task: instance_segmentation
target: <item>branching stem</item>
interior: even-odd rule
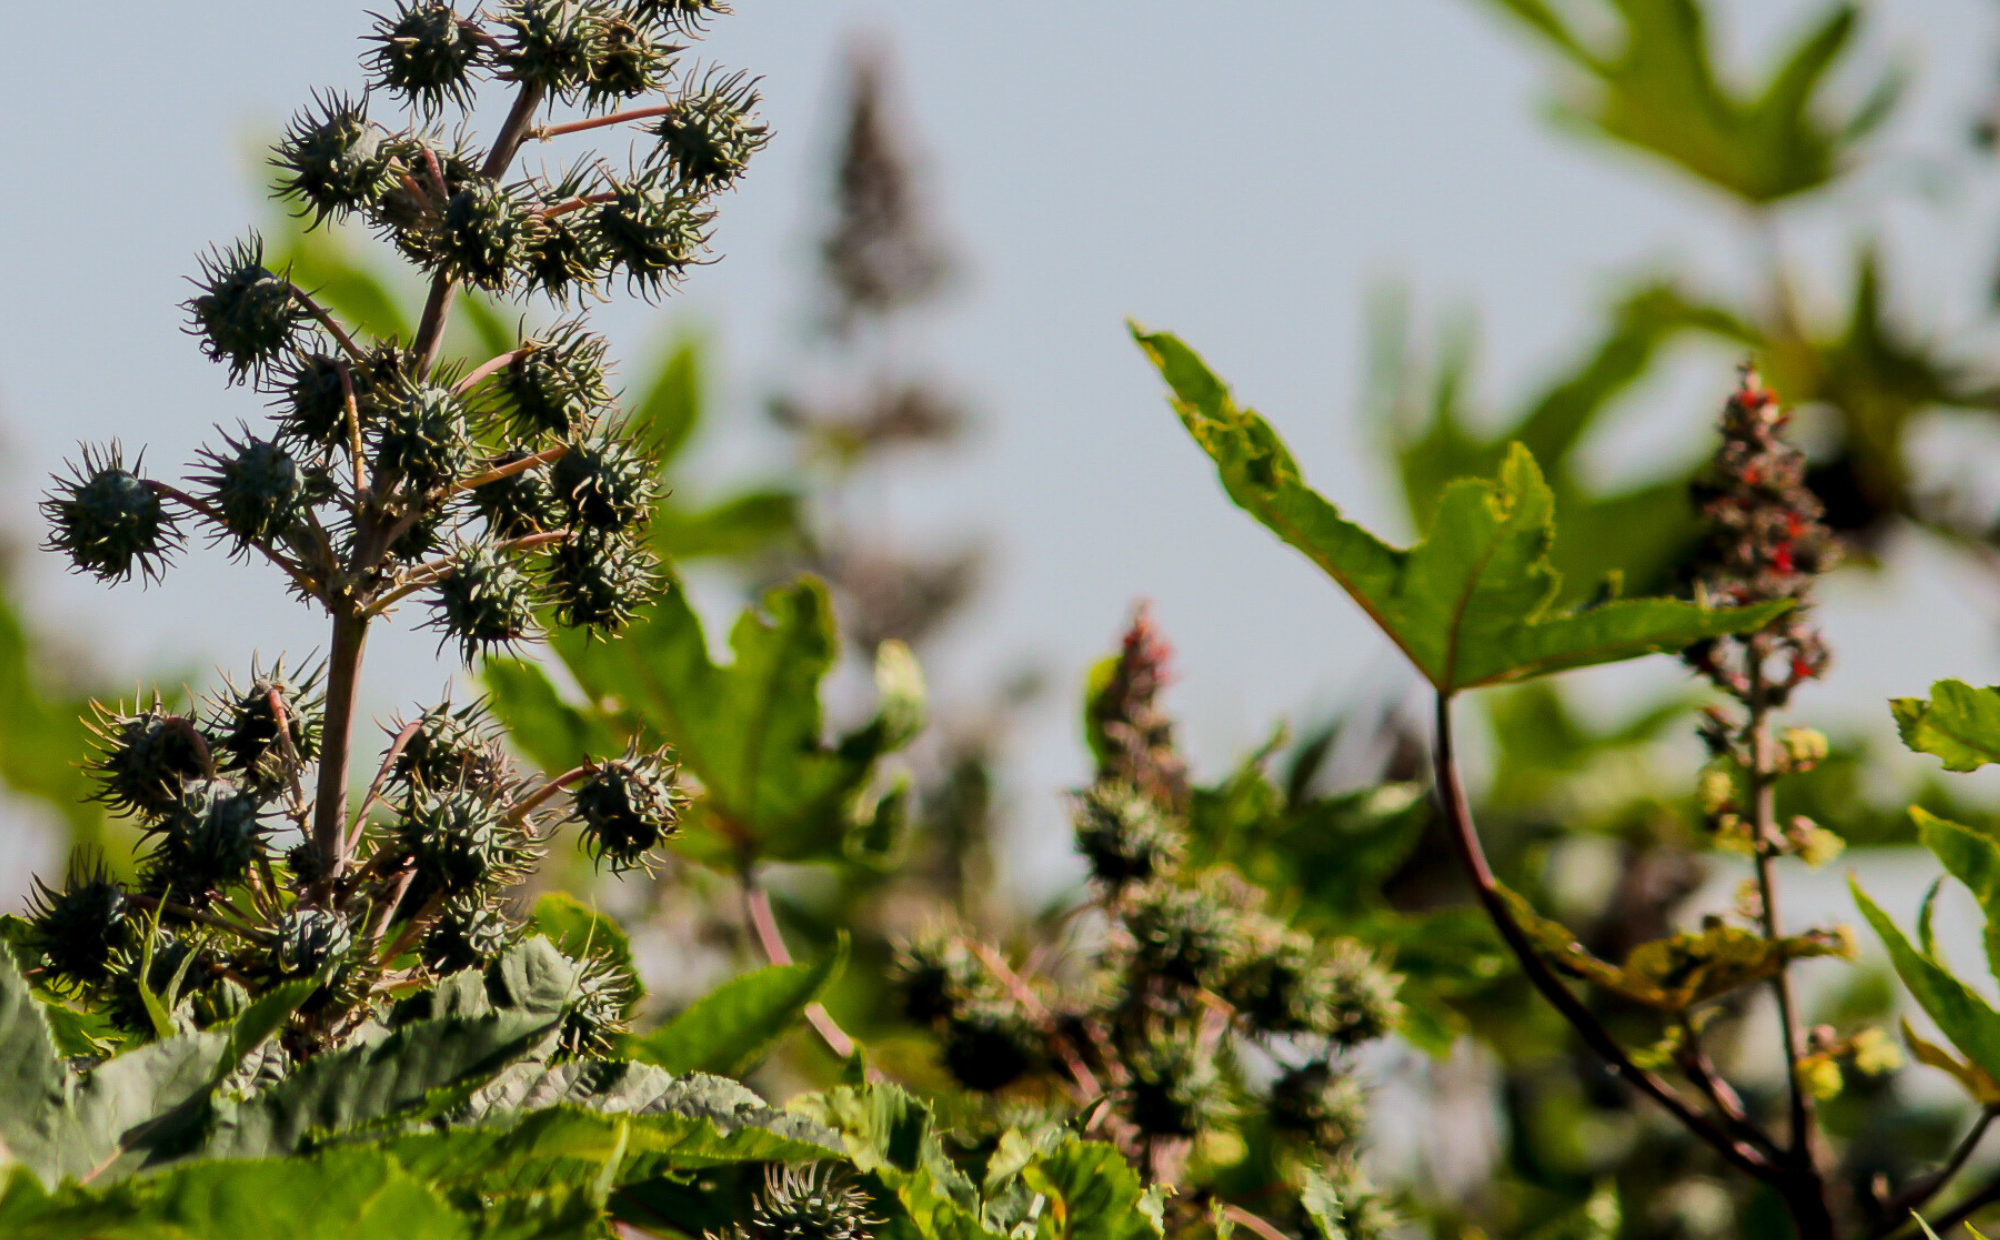
[[[1775,1179],[1774,1169],[1761,1154],[1729,1136],[1688,1105],[1665,1081],[1636,1065],[1603,1025],[1551,970],[1503,898],[1473,824],[1453,750],[1449,697],[1440,693],[1437,699],[1433,753],[1437,796],[1454,845],[1483,906],[1533,985],[1619,1077],[1651,1098],[1738,1169],[1767,1182]]]
[[[548,141],[561,136],[663,116],[673,110],[671,105],[662,105],[624,111],[570,122],[553,126],[545,126],[534,129],[531,136],[541,141]]]

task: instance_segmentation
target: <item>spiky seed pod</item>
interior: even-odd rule
[[[401,821],[392,830],[393,845],[414,862],[417,876],[408,897],[419,902],[433,894],[456,895],[508,886],[519,879],[534,856],[532,844],[518,824],[508,821],[504,807],[484,792],[465,789],[422,792],[412,798]]]
[[[455,192],[445,204],[434,250],[432,267],[489,292],[505,292],[518,270],[526,266],[543,227],[539,216],[530,205],[506,187],[482,178]]]
[[[1360,1132],[1364,1118],[1365,1095],[1351,1073],[1336,1072],[1327,1061],[1319,1060],[1285,1071],[1272,1083],[1267,1110],[1274,1131],[1308,1143],[1324,1153],[1332,1154],[1349,1145]]]
[[[282,438],[324,452],[347,444],[350,438],[346,410],[346,388],[342,376],[342,360],[328,354],[304,354],[277,373],[269,388],[277,398],[279,433]]]
[[[1214,893],[1161,882],[1135,893],[1124,912],[1123,925],[1128,937],[1128,967],[1133,973],[1159,976],[1189,986],[1212,987],[1234,953],[1240,931],[1237,917]]]
[[[1239,947],[1239,959],[1222,985],[1224,994],[1253,1031],[1270,1034],[1311,1034],[1328,1039],[1334,1045],[1351,1046],[1383,1036],[1393,1027],[1402,1010],[1396,996],[1399,980],[1382,968],[1363,945],[1351,939],[1317,940],[1303,932],[1269,929],[1247,937]]]
[[[650,869],[649,860],[655,850],[679,832],[680,816],[688,798],[677,783],[678,768],[670,746],[642,754],[635,743],[623,757],[587,764],[585,777],[570,789],[572,813],[582,830],[581,844],[599,864],[608,861],[614,874],[637,868]]]
[[[551,465],[549,483],[571,526],[616,533],[640,521],[649,513],[655,492],[654,465],[625,441],[607,428],[567,441],[568,452]]]
[[[459,549],[447,574],[432,587],[433,618],[427,624],[445,633],[444,641],[455,640],[468,664],[482,652],[509,647],[535,636],[534,593],[529,579],[512,558],[488,544],[473,544]]]
[[[622,0],[621,9],[632,21],[652,24],[665,31],[680,33],[692,33],[700,31],[711,16],[728,14],[731,10],[723,0]]]
[[[419,560],[434,556],[444,548],[456,526],[457,517],[450,507],[437,507],[420,512],[415,520],[389,547],[391,554],[406,560]]]
[[[426,267],[434,267],[441,261],[439,233],[445,204],[457,193],[481,179],[476,157],[459,141],[449,143],[434,133],[392,139],[387,147],[399,174],[377,203],[371,217],[379,232],[394,243],[405,256]]]
[[[278,196],[299,203],[301,214],[312,213],[314,225],[371,206],[390,183],[390,162],[384,147],[384,132],[368,120],[365,105],[340,94],[315,94],[313,109],[295,118],[274,151],[273,165],[282,172],[274,185]]]
[[[673,61],[680,48],[662,43],[646,25],[618,16],[606,16],[596,24],[589,71],[585,86],[585,104],[589,109],[604,107],[658,91],[672,72]]]
[[[294,346],[300,327],[311,317],[290,281],[265,268],[263,238],[254,235],[227,250],[217,248],[201,258],[202,275],[195,282],[201,292],[184,304],[190,313],[190,332],[200,337],[205,356],[228,364],[233,384],[287,355]]]
[[[565,171],[559,180],[539,187],[543,229],[527,259],[523,272],[526,288],[543,293],[566,307],[573,292],[592,289],[607,272],[607,251],[595,225],[595,215],[584,201],[602,190],[605,177],[594,163],[580,162]]]
[[[187,787],[174,807],[149,832],[158,842],[146,860],[145,887],[168,898],[197,908],[205,906],[215,893],[246,878],[269,832],[261,796],[222,779]]]
[[[942,1031],[945,1066],[964,1088],[988,1093],[1005,1087],[1043,1064],[1045,1051],[1036,1028],[1016,1002],[1005,996],[984,995],[961,1002],[946,1020]]]
[[[518,936],[518,929],[499,907],[478,897],[469,895],[456,897],[446,901],[420,941],[419,952],[426,968],[436,975],[442,976],[468,969],[484,968],[502,955]]]
[[[572,435],[585,428],[597,411],[610,405],[613,398],[606,379],[605,358],[609,343],[600,335],[585,330],[580,321],[561,324],[543,336],[522,342],[514,360],[495,376],[495,386],[520,431],[526,435]]]
[[[241,775],[249,787],[273,792],[319,757],[323,702],[316,669],[289,679],[281,659],[267,674],[253,667],[250,686],[240,691],[232,683],[211,699],[210,734],[215,737],[215,756],[222,771]]]
[[[202,457],[213,470],[194,479],[221,517],[238,553],[247,553],[252,544],[277,545],[297,528],[307,510],[325,494],[324,480],[301,465],[282,444],[247,435],[242,441],[226,435],[224,452],[203,451]]]
[[[390,766],[390,782],[404,789],[496,788],[507,781],[505,758],[500,750],[498,733],[480,701],[459,709],[446,702],[427,710],[415,721],[418,725]],[[399,721],[390,730],[398,735],[407,727]]]
[[[136,569],[145,579],[155,581],[182,540],[176,523],[152,485],[124,466],[121,447],[114,441],[107,449],[84,445],[82,466],[71,465],[68,477],[59,476],[39,506],[51,526],[45,549],[63,552],[77,569],[109,582],[127,580]]]
[[[496,53],[496,60],[511,80],[538,84],[551,95],[568,101],[587,81],[591,71],[596,20],[591,7],[580,0],[512,0],[501,9],[494,23],[508,33]]]
[[[697,262],[708,241],[708,225],[713,215],[700,209],[697,200],[676,191],[665,170],[653,170],[606,190],[614,197],[596,207],[594,215],[595,231],[609,266],[625,270],[628,288],[649,299],[662,295]]]
[[[187,1000],[208,990],[215,982],[214,959],[199,943],[164,932],[155,934],[149,963],[142,943],[130,943],[115,952],[103,990],[105,1001],[102,1010],[116,1027],[134,1033],[151,1036],[154,1027],[141,994],[140,977],[171,1016],[177,1016]]]
[[[352,949],[354,942],[352,927],[343,915],[329,910],[292,908],[284,913],[273,928],[267,963],[270,973],[279,978],[309,977],[344,959]]]
[[[497,539],[513,539],[544,531],[560,523],[545,466],[536,465],[473,489],[469,494],[472,505],[485,522],[489,533]],[[534,454],[514,449],[488,460],[480,468],[482,472],[501,468],[527,459]]]
[[[609,633],[623,628],[659,587],[658,562],[647,548],[619,535],[582,530],[552,548],[547,563],[548,591],[557,608],[558,621],[566,627]]]
[[[398,94],[426,116],[435,116],[448,101],[462,108],[469,106],[474,76],[486,58],[486,47],[476,23],[459,15],[450,0],[400,0],[394,15],[377,15],[376,33],[369,38],[379,45],[371,54],[374,83]]]
[[[575,960],[576,974],[557,1041],[558,1053],[573,1058],[608,1054],[616,1047],[619,1037],[629,1028],[629,1013],[636,996],[635,982],[626,968],[603,956],[587,955]]]
[[[744,173],[751,158],[769,142],[769,129],[753,115],[759,99],[755,81],[740,73],[724,77],[711,76],[699,89],[673,101],[650,130],[657,139],[656,156],[670,164],[680,182],[705,193],[730,187]]]
[[[92,985],[109,978],[114,954],[126,936],[129,907],[122,887],[110,876],[101,859],[74,857],[62,890],[55,890],[35,878],[29,900],[27,946],[41,957],[45,969],[63,982],[79,985]]]
[[[931,927],[897,945],[890,969],[890,985],[908,1019],[921,1026],[950,1020],[965,1001],[978,993],[986,979],[986,974],[959,932],[947,927]]]
[[[882,1221],[869,1216],[870,1198],[833,1163],[768,1167],[764,1186],[752,1204],[749,1219],[743,1230],[749,1240],[870,1240],[872,1229]]]
[[[1229,1090],[1212,1053],[1204,1053],[1183,1037],[1145,1040],[1133,1061],[1127,1108],[1129,1119],[1144,1135],[1163,1137],[1192,1137],[1223,1122],[1232,1108]]]
[[[295,886],[302,889],[322,882],[331,876],[331,859],[308,837],[286,850],[284,856],[286,867]]]
[[[212,748],[193,720],[170,713],[155,693],[152,705],[129,716],[97,704],[92,728],[98,749],[85,769],[100,785],[91,798],[103,802],[116,814],[163,815],[178,805],[185,785],[214,774]]]
[[[430,491],[456,480],[464,471],[469,453],[465,413],[461,399],[444,386],[420,385],[382,403],[369,429],[374,437],[374,467],[384,480],[401,479],[417,492]]]
[[[1185,847],[1179,833],[1167,823],[1151,799],[1122,783],[1098,783],[1078,794],[1074,806],[1075,833],[1079,849],[1088,861],[1093,877],[1115,892],[1129,884],[1144,883],[1171,873],[1179,863]]]

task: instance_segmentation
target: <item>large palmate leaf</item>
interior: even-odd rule
[[[1308,487],[1286,448],[1262,417],[1238,406],[1227,389],[1193,351],[1172,336],[1135,330],[1136,337],[1174,392],[1174,406],[1197,443],[1210,455],[1232,500],[1317,564],[1340,584],[1443,696],[1472,688],[1687,647],[1698,640],[1759,628],[1786,609],[1786,602],[1726,611],[1663,598],[1612,601],[1582,610],[1556,612],[1551,606],[1561,583],[1548,561],[1553,498],[1530,453],[1517,445],[1506,456],[1495,481],[1459,480],[1443,490],[1425,541],[1407,549],[1395,549],[1343,517],[1336,507]]]
[[[1701,334],[1739,345],[1755,345],[1758,332],[1727,312],[1696,301],[1671,284],[1648,284],[1626,294],[1608,312],[1602,335],[1527,400],[1507,411],[1472,407],[1473,343],[1470,328],[1448,334],[1430,359],[1413,347],[1401,302],[1386,302],[1372,329],[1374,419],[1393,429],[1396,459],[1406,502],[1419,528],[1427,525],[1445,488],[1455,479],[1495,474],[1515,441],[1526,447],[1548,477],[1563,538],[1551,548],[1552,565],[1563,575],[1567,600],[1588,597],[1613,573],[1620,574],[1627,588],[1644,593],[1670,587],[1676,566],[1700,534],[1688,491],[1695,460],[1679,471],[1623,491],[1608,491],[1580,447],[1602,429],[1624,395],[1651,372],[1667,346],[1686,334]]]
[[[1521,20],[1576,69],[1579,81],[1560,111],[1564,117],[1595,132],[1662,157],[1713,186],[1751,203],[1766,203],[1820,187],[1848,169],[1855,144],[1880,124],[1895,99],[1898,83],[1890,77],[1865,100],[1836,116],[1825,90],[1856,29],[1857,11],[1847,2],[1827,6],[1771,70],[1762,86],[1744,93],[1729,86],[1715,65],[1700,0],[1606,0],[1588,5],[1590,21],[1572,23],[1573,7],[1544,0],[1487,0]],[[1616,25],[1619,31],[1609,45],[1590,28]]]
[[[779,1037],[797,1025],[810,1005],[820,1000],[841,972],[847,954],[844,936],[836,949],[816,964],[771,965],[730,980],[700,999],[659,1030],[633,1044],[633,1057],[673,1072],[709,1072],[738,1076],[756,1063]]]
[[[750,859],[807,860],[839,856],[845,837],[859,826],[853,813],[882,756],[907,744],[922,727],[925,695],[916,663],[901,643],[884,643],[877,658],[878,709],[872,721],[832,743],[825,736],[818,688],[833,666],[838,649],[831,606],[824,586],[810,578],[771,590],[739,619],[731,633],[732,664],[713,662],[699,619],[678,587],[654,604],[615,642],[592,642],[563,632],[550,640],[591,704],[581,708],[565,705],[537,668],[500,663],[486,679],[494,709],[537,760],[552,769],[568,769],[587,755],[555,749],[565,738],[603,735],[671,741],[702,789],[688,846],[707,860],[736,864]]]
[[[2000,762],[2000,687],[1975,688],[1957,680],[1936,681],[1928,698],[1892,698],[1891,705],[1903,743],[1913,750],[1939,757],[1948,771],[1969,772],[1989,763]]]
[[[2000,1015],[1985,999],[1959,979],[1931,953],[1912,943],[1886,914],[1851,878],[1849,883],[1858,906],[1886,947],[1893,965],[1906,988],[1954,1046],[1986,1076],[2000,1079]]]

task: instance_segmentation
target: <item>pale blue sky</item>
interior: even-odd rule
[[[1063,828],[1054,792],[1080,774],[1069,686],[1118,631],[1134,597],[1149,596],[1183,656],[1176,706],[1209,770],[1258,741],[1278,717],[1311,713],[1357,685],[1397,684],[1390,650],[1313,570],[1228,506],[1123,333],[1124,315],[1181,332],[1281,427],[1321,489],[1393,530],[1400,520],[1359,409],[1368,288],[1391,279],[1408,285],[1422,317],[1469,307],[1486,325],[1481,391],[1507,402],[1587,342],[1594,312],[1625,273],[1666,265],[1725,288],[1747,250],[1724,206],[1635,158],[1594,150],[1543,125],[1544,62],[1472,0],[1214,5],[1183,0],[742,2],[702,54],[761,75],[777,140],[721,215],[724,258],[663,312],[620,301],[599,314],[625,354],[654,338],[664,313],[706,325],[721,348],[724,420],[708,450],[718,476],[741,474],[769,448],[756,408],[795,340],[842,43],[856,29],[884,33],[897,49],[937,199],[973,269],[970,287],[927,332],[936,366],[978,401],[986,431],[961,458],[907,472],[892,505],[915,531],[991,531],[1000,557],[981,613],[952,634],[941,692],[964,694],[1030,657],[1046,661],[1058,687],[1017,756],[1016,806],[1033,837],[1052,841]],[[279,126],[315,86],[359,87],[360,3],[109,3],[95,5],[86,31],[63,5],[14,6],[0,48],[0,163],[7,181],[0,258],[10,295],[0,300],[0,530],[39,539],[32,501],[79,437],[148,444],[157,469],[187,460],[214,422],[259,416],[256,397],[231,390],[180,331],[179,301],[197,249],[236,236],[263,215],[246,181],[246,142]],[[1949,156],[2000,62],[2000,22],[1987,0],[1886,0],[1871,6],[1870,55],[1905,59],[1921,78],[1888,145],[1906,156],[1892,173],[1803,212],[1785,243],[1826,259],[1825,288],[1845,287],[1844,238],[1859,223],[1888,226],[1913,322],[1966,343],[2000,240],[2000,194],[1991,175],[1935,182],[1921,204],[1907,192],[1932,157]],[[322,635],[265,571],[196,551],[162,588],[106,591],[32,555],[24,573],[35,620],[128,678],[151,666],[242,667],[251,651],[310,650]],[[1896,580],[1929,582],[1892,600],[1859,582],[1839,587],[1828,620],[1845,656],[1842,676],[1807,707],[1880,723],[1879,698],[1943,675],[1997,679],[1993,597],[1921,550]],[[1711,413],[1734,359],[1691,352],[1668,380],[1637,394],[1598,452],[1608,476],[1642,472]],[[443,686],[433,636],[404,629],[374,646],[364,708],[383,716]],[[1731,51],[1750,60],[1809,6],[1765,0],[1727,5]]]

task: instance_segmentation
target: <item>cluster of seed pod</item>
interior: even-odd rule
[[[1387,1033],[1397,1019],[1396,980],[1353,940],[1315,938],[1265,912],[1263,892],[1225,867],[1190,864],[1183,767],[1171,751],[1170,725],[1152,705],[1165,667],[1125,669],[1106,683],[1135,690],[1134,701],[1110,704],[1109,721],[1147,739],[1143,748],[1107,746],[1098,781],[1074,796],[1075,836],[1091,874],[1092,905],[1108,929],[1090,974],[1063,988],[1047,977],[1024,978],[996,951],[961,930],[942,926],[902,943],[896,964],[898,992],[907,1018],[936,1032],[944,1065],[961,1087],[979,1093],[1045,1098],[1061,1095],[1105,1113],[1098,1120],[1149,1174],[1171,1181],[1175,1164],[1197,1137],[1256,1128],[1284,1140],[1304,1166],[1343,1159],[1358,1130],[1361,1096],[1350,1075],[1350,1050]],[[1165,646],[1142,633],[1126,643],[1121,660],[1164,662]],[[1134,771],[1133,755],[1147,750],[1166,759],[1156,770]]]
[[[150,477],[116,445],[90,448],[44,500],[52,548],[104,581],[158,577],[197,525],[238,556],[265,558],[333,621],[328,653],[311,675],[254,669],[248,689],[223,691],[207,711],[179,714],[163,703],[104,713],[94,771],[106,804],[139,822],[149,847],[130,888],[86,865],[62,887],[39,886],[32,928],[48,983],[101,995],[131,1030],[143,1032],[160,995],[204,1001],[217,990],[316,975],[328,982],[313,1035],[320,1042],[366,1016],[378,988],[491,963],[517,933],[505,893],[531,870],[555,821],[572,820],[593,857],[619,871],[643,866],[676,830],[684,799],[669,751],[588,758],[554,780],[526,780],[513,770],[478,708],[437,707],[393,728],[379,774],[357,808],[347,789],[357,681],[365,629],[414,595],[429,603],[430,622],[467,662],[559,626],[611,635],[658,589],[662,573],[646,541],[657,469],[617,415],[604,340],[573,312],[618,279],[650,299],[669,290],[706,255],[714,196],[732,187],[766,139],[753,82],[683,63],[684,47],[723,6],[716,0],[510,0],[467,13],[453,0],[398,0],[369,37],[366,92],[319,94],[275,146],[276,193],[317,224],[354,220],[376,231],[430,280],[423,318],[411,338],[365,339],[268,262],[256,236],[203,258],[188,324],[205,354],[273,400],[273,427],[223,435],[181,487]],[[551,320],[477,366],[438,360],[453,300],[466,290],[547,302]],[[523,147],[605,127],[640,137],[627,170],[584,152],[556,173],[511,174]],[[569,1050],[602,1048],[624,1000],[621,980],[584,961]],[[482,151],[444,113],[468,110],[488,80],[513,92],[504,122]]]

